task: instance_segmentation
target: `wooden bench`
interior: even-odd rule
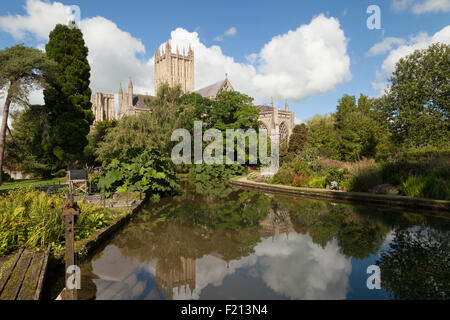
[[[27,249],[20,248],[0,269],[0,300],[39,300],[41,296],[44,278],[46,273],[49,254],[50,250],[50,245],[43,251],[38,252]]]

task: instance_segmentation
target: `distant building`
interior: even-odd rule
[[[141,98],[143,95],[134,95],[132,80],[130,78],[128,86],[128,92],[124,92],[122,88],[122,83],[120,86],[118,96],[118,114],[117,119],[120,119],[125,116],[135,115],[139,113],[146,112],[151,112],[151,107],[146,105]],[[150,99],[153,98],[150,96],[146,96]]]
[[[171,88],[178,84],[181,85],[182,93],[189,93],[193,92],[195,87],[194,76],[194,53],[190,46],[189,47],[187,54],[183,51],[181,55],[177,47],[176,53],[171,53],[171,48],[170,41],[167,41],[165,45],[165,51],[159,48],[155,51],[154,60],[155,66],[154,70],[155,76],[155,94],[163,83],[167,83]]]
[[[114,95],[110,94],[96,93],[92,99],[92,111],[95,117],[94,123],[101,121],[111,120],[115,119],[115,108]]]
[[[255,106],[260,110],[259,116],[259,120],[262,123],[261,128],[267,130],[268,134],[270,135],[273,129],[278,130],[280,137],[280,143],[285,142],[289,143],[289,139],[292,134],[295,124],[294,120],[295,120],[294,112],[289,110],[288,106],[288,102],[286,101],[284,110],[281,110],[274,107],[273,99],[272,98],[270,106],[266,105],[259,105]]]

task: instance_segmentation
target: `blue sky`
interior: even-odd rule
[[[196,60],[196,88],[222,79],[227,71],[235,89],[254,96],[258,102],[268,101],[272,95],[280,109],[287,97],[297,118],[304,120],[318,113],[334,112],[338,99],[344,94],[358,95],[362,93],[377,97],[385,84],[386,79],[399,57],[437,41],[450,43],[450,0],[395,0],[373,1],[348,0],[288,1],[215,1],[141,1],[137,0],[119,1],[108,0],[70,1],[7,0],[0,2],[0,49],[22,42],[27,45],[43,48],[47,40],[45,36],[63,8],[60,4],[80,6],[81,11],[81,27],[91,52],[92,80],[93,90],[116,93],[120,82],[125,85],[129,76],[133,78],[137,91],[153,94],[152,55],[158,47],[172,36],[173,42],[184,44],[190,41],[198,41]],[[378,5],[381,10],[381,30],[369,30],[366,25],[368,5]],[[274,49],[287,48],[280,62]],[[317,39],[305,40],[310,33]],[[253,53],[257,60],[248,60]],[[231,29],[227,36],[222,34]],[[106,43],[105,38],[112,40]]]

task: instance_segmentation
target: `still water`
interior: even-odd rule
[[[150,203],[127,225],[111,239],[105,247],[81,268],[82,281],[78,299],[394,299],[437,298],[450,299],[450,258],[449,243],[450,219],[406,211],[395,211],[385,208],[337,203],[230,188],[223,185],[207,186],[186,181],[183,194]],[[381,289],[368,289],[367,281],[373,272],[367,274],[367,268],[372,265],[380,266]]]

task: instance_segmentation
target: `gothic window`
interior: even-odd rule
[[[285,142],[288,143],[288,130],[286,125],[285,122],[282,122],[279,127],[280,140],[280,144],[281,143]]]

